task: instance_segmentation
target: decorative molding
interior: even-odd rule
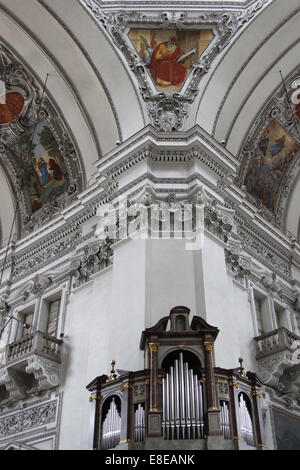
[[[0,439],[6,438],[11,435],[23,433],[25,431],[41,426],[47,425],[56,421],[56,417],[58,404],[57,400],[53,400],[48,403],[36,406],[28,409],[22,410],[13,414],[0,418]]]
[[[291,114],[291,106],[290,102],[291,96],[294,91],[292,87],[293,82],[300,76],[300,71],[298,66],[285,81],[285,86],[281,85],[280,87],[267,103],[255,120],[247,133],[247,137],[238,156],[241,161],[240,169],[236,179],[236,184],[244,190],[244,182],[250,160],[254,157],[256,148],[261,135],[266,127],[271,121],[275,121],[299,146],[300,143],[299,133],[295,127],[293,116]],[[245,193],[248,201],[258,208],[261,216],[279,228],[283,229],[284,221],[284,217],[290,194],[297,178],[299,171],[300,159],[299,161],[300,149],[295,154],[284,174],[280,185],[276,199],[275,207],[273,212],[263,205],[262,201],[247,192]],[[286,89],[288,89],[289,101],[286,95]]]
[[[33,387],[32,391],[28,391],[28,395],[43,391],[55,387],[59,385],[59,364],[53,361],[34,355],[27,359],[28,364],[25,368],[25,372],[29,374],[33,374],[37,383],[37,387]]]
[[[195,99],[203,75],[207,73],[216,57],[230,44],[237,32],[249,22],[263,7],[268,0],[261,0],[257,1],[241,12],[229,11],[224,12],[214,11],[187,12],[183,10],[174,12],[168,11],[153,13],[142,12],[138,10],[127,11],[104,11],[97,0],[81,0],[82,4],[96,20],[100,28],[105,30],[112,41],[122,54],[130,70],[135,74],[142,97],[147,105],[148,113],[152,123],[158,130],[167,131],[179,130],[183,125],[183,121],[188,114],[188,107]],[[215,39],[207,49],[196,61],[182,89],[177,93],[156,91],[145,65],[128,38],[129,28],[140,27],[149,28],[187,30],[199,30],[205,26],[213,28]]]
[[[5,82],[7,92],[16,91],[24,96],[25,104],[21,114],[10,123],[1,125],[0,148],[0,162],[15,194],[21,193],[18,203],[20,212],[21,234],[25,235],[40,227],[46,222],[52,219],[55,214],[71,204],[75,199],[78,192],[82,191],[84,186],[84,174],[80,158],[70,137],[68,132],[54,107],[46,95],[44,97],[42,106],[40,106],[41,96],[40,88],[27,67],[19,62],[6,47],[0,44],[0,61],[2,65],[0,79]],[[36,123],[41,121],[45,118],[55,138],[67,169],[69,180],[69,186],[67,192],[54,197],[50,200],[40,209],[32,213],[30,194],[24,187],[24,172],[19,165],[12,149],[15,141],[25,133],[33,129]]]
[[[0,397],[0,406],[8,405],[12,402],[20,400],[27,397],[26,390],[26,386],[23,382],[19,372],[14,370],[10,368],[0,368],[0,385],[4,385],[5,388],[8,394],[8,397]]]
[[[84,247],[84,254],[79,258],[73,261],[70,268],[73,279],[73,288],[76,288],[85,283],[89,281],[92,275],[107,267],[112,264],[112,260],[113,254],[112,246],[114,242],[108,238],[99,242],[93,243]]]

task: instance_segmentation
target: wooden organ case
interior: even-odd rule
[[[245,371],[240,357],[240,367],[229,369],[214,367],[214,345],[219,332],[218,328],[210,325],[200,317],[194,316],[190,322],[189,317],[190,309],[180,306],[172,309],[169,315],[163,318],[154,326],[143,331],[140,342],[140,349],[144,351],[145,369],[138,371],[115,370],[115,361],[112,361],[112,369],[110,374],[97,377],[86,387],[90,393],[90,449],[129,449],[133,450],[148,449],[175,449],[179,450],[200,449],[263,449],[260,382],[255,373]]]

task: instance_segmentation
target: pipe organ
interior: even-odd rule
[[[225,439],[229,439],[231,438],[230,421],[230,415],[229,406],[228,402],[220,400],[220,405],[221,423],[222,433]]]
[[[250,411],[247,406],[247,397],[244,398],[244,396],[242,392],[239,396],[239,404],[240,424],[240,428],[241,436],[245,441],[248,444],[252,446],[254,445],[254,438],[252,421],[250,413]]]
[[[103,422],[102,429],[101,449],[111,449],[115,447],[119,444],[120,440],[121,422],[121,417],[118,411],[117,406],[115,402],[115,398],[112,398],[109,409],[107,413]]]
[[[139,403],[136,410],[135,409],[134,418],[134,429],[133,427],[134,441],[137,442],[143,442],[145,439],[145,411],[143,405]]]
[[[188,363],[183,361],[183,353],[180,353],[179,360],[175,360],[169,371],[163,380],[163,412],[162,423],[165,439],[203,439],[204,435],[204,411],[203,386],[197,374],[189,367]]]
[[[225,370],[214,365],[214,343],[218,333],[218,329],[207,324],[202,318],[194,316],[190,324],[188,320],[189,310],[185,307],[177,307],[171,310],[170,316],[162,318],[154,327],[147,329],[142,333],[140,347],[145,353],[145,369],[137,371],[114,370],[114,363],[110,374],[96,377],[87,387],[91,394],[91,443],[94,449],[142,449],[150,443],[156,448],[158,438],[164,442],[157,447],[164,449],[172,449],[175,441],[180,441],[185,449],[209,449],[210,442],[216,441],[221,449],[255,448],[259,449],[263,447],[263,438],[259,387],[261,385],[255,373],[244,371],[240,357],[240,367]],[[176,315],[181,316],[177,322]],[[177,443],[175,448],[181,448]],[[170,331],[166,326],[171,325]]]

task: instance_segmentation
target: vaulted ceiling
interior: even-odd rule
[[[94,172],[93,163],[117,145],[118,141],[124,141],[151,122],[145,102],[140,92],[138,81],[111,38],[82,0],[0,0],[0,41],[30,72],[37,86],[42,90],[47,76],[46,94],[64,125],[76,147],[82,166],[86,183]],[[300,12],[299,0],[261,0],[263,5],[236,34],[229,45],[219,54],[201,80],[197,96],[182,127],[186,129],[197,123],[238,157],[245,141],[251,129],[267,104],[282,87],[281,70],[285,80],[297,70],[300,50],[299,38]],[[16,195],[7,174],[0,169],[0,196],[3,203],[0,208],[1,229],[3,243],[7,239],[12,221]],[[298,238],[300,211],[299,207],[300,185],[299,178],[294,178],[285,212],[283,227]],[[183,1],[170,3],[174,11],[203,5],[203,9],[226,9],[227,4],[238,12],[240,8],[247,8],[258,2],[253,0],[216,2],[212,0],[203,2]],[[124,1],[118,3],[118,9],[167,10],[163,2]],[[109,10],[117,4],[111,0],[98,1],[99,5]]]

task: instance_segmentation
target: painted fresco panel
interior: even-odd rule
[[[4,104],[0,99],[0,124],[8,124],[20,114],[24,106],[24,102],[25,102],[24,98],[22,94],[17,92],[10,92],[3,96],[5,96]]]
[[[295,152],[299,149],[299,145],[274,121],[271,121],[261,135],[253,156],[248,167],[245,179],[245,184],[249,193],[260,199],[267,208],[274,212],[279,188],[284,175],[294,156]]]
[[[24,176],[24,184],[30,195],[32,212],[36,212],[45,204],[54,200],[58,196],[67,190],[69,184],[69,180],[67,170],[57,142],[46,120],[37,123],[35,130],[31,129],[29,133],[24,133],[17,141],[13,150],[19,166],[23,172]]]
[[[158,90],[171,91],[178,91],[189,74],[193,64],[200,56],[214,37],[213,30],[183,31],[169,30],[135,29],[131,29],[129,36],[136,50],[141,58],[144,62],[155,85]]]

